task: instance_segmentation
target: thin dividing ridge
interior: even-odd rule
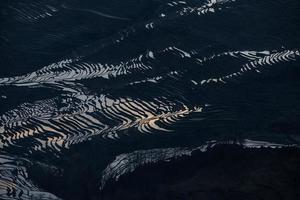
[[[217,54],[213,54],[213,55],[201,58],[197,58],[197,62],[198,60],[199,64],[204,65],[208,62],[213,61],[220,58],[227,57],[236,58],[240,60],[240,61],[244,61],[244,62],[256,60],[262,58],[271,54],[271,52],[267,50],[259,51],[249,50],[245,50],[243,51],[230,51]],[[276,52],[278,51],[273,51]]]
[[[171,131],[163,126],[170,125],[194,112],[202,112],[202,107],[189,107],[179,101],[173,101],[163,97],[155,98],[151,101],[147,101],[139,99],[123,98],[111,98],[105,95],[95,96],[85,96],[81,93],[80,97],[74,97],[64,100],[63,104],[68,105],[58,108],[57,103],[60,99],[55,99],[36,102],[32,104],[25,104],[26,108],[22,105],[18,108],[8,112],[1,116],[0,137],[0,148],[18,147],[20,141],[24,139],[31,139],[33,150],[44,151],[59,151],[63,148],[68,148],[72,145],[89,140],[92,136],[100,135],[104,138],[115,139],[119,138],[121,131],[131,128],[135,128],[142,133],[151,133],[155,131]],[[47,111],[42,109],[47,107]]]
[[[119,20],[123,20],[128,21],[132,20],[132,19],[124,17],[120,17],[118,16],[112,15],[98,11],[97,10],[89,9],[77,8],[69,6],[65,4],[61,4],[63,5],[61,7],[68,10],[80,12],[85,12],[89,13],[103,17],[111,19]]]
[[[155,83],[155,84],[159,83],[164,80],[168,80],[166,79],[169,78],[172,80],[180,80],[180,77],[181,79],[183,75],[184,74],[178,71],[172,71],[170,72],[169,72],[165,75],[151,77],[136,81],[132,82],[131,82],[127,85],[137,85],[141,86],[142,84],[149,83]]]

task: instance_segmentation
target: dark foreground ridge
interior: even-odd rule
[[[140,167],[133,172],[120,178],[118,182],[109,183],[103,192],[101,199],[110,200],[126,199],[135,200],[145,199],[146,200],[196,200],[200,199],[213,200],[258,200],[262,199],[267,200],[296,200],[300,195],[299,191],[300,185],[300,150],[293,148],[272,149],[268,148],[258,149],[244,149],[238,146],[232,145],[221,145],[204,153],[200,152],[193,153],[192,157],[184,157],[171,162],[161,162]]]

